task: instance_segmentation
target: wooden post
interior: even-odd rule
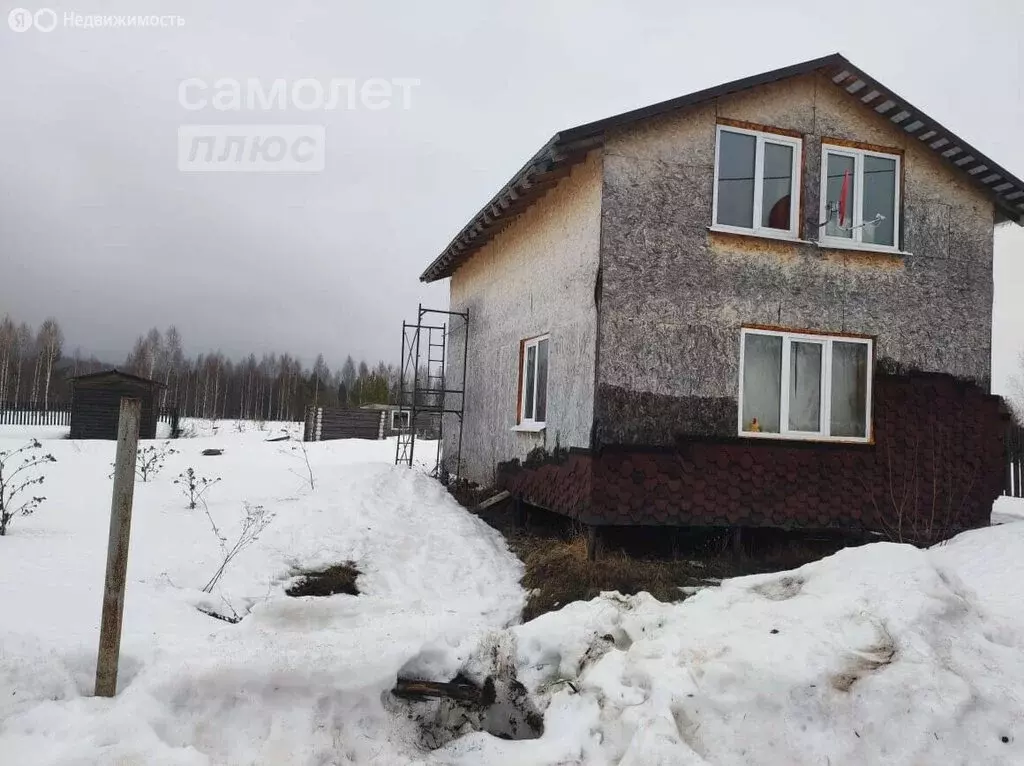
[[[742,527],[736,526],[732,531],[731,543],[733,556],[738,561],[742,560],[744,556],[744,549],[743,542]]]
[[[588,525],[587,546],[587,556],[589,561],[596,561],[599,557],[603,548],[602,544],[600,527],[597,525]]]
[[[526,505],[520,497],[516,497],[514,500],[514,522],[516,530],[522,532],[527,530],[528,523]]]
[[[95,696],[113,697],[116,692],[119,654],[135,475],[135,470],[141,411],[141,400],[136,398],[122,398],[120,408],[117,444],[113,478],[113,488],[104,592],[95,688]]]

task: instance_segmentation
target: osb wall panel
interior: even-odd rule
[[[834,528],[881,531],[897,539],[924,539],[988,523],[992,504],[1003,488],[1005,422],[998,397],[988,396],[980,388],[941,375],[915,375],[907,377],[883,376],[876,378],[875,445],[812,444],[751,439],[712,440],[691,438],[672,448],[658,449],[618,446],[530,467],[507,466],[503,485],[530,502],[591,524],[710,526],[763,526],[785,528]]]
[[[451,310],[469,312],[469,336],[462,449],[462,477],[484,485],[494,484],[496,463],[525,456],[534,447],[589,446],[592,427],[597,323],[594,292],[598,269],[601,195],[601,157],[595,151],[534,206],[523,213],[455,273],[451,280]],[[548,380],[548,414],[546,431],[538,433],[516,432],[520,340],[550,333]],[[448,353],[448,373],[450,380],[461,380],[465,329],[458,320],[452,322],[451,344]],[[444,452],[447,469],[454,474],[458,423],[450,416],[444,424]]]
[[[984,193],[898,128],[815,74],[724,97],[716,102],[647,121],[610,136],[604,146],[598,384],[595,405],[597,444],[669,444],[673,429],[663,426],[652,403],[695,435],[734,436],[737,392],[740,326],[750,323],[876,335],[876,357],[891,359],[907,369],[945,373],[989,387],[993,206]],[[821,138],[856,140],[903,150],[903,256],[820,249],[814,244],[793,244],[711,232],[714,152],[717,119],[728,118],[800,131],[804,142],[802,189],[805,240],[817,239]]]

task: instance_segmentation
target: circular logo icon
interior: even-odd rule
[[[35,12],[33,19],[36,27],[40,32],[48,32],[53,31],[57,24],[57,14],[51,9],[43,8]]]
[[[8,23],[10,28],[16,32],[25,32],[33,26],[33,14],[29,11],[23,8],[16,8],[11,10],[8,16]]]

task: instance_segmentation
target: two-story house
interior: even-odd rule
[[[999,398],[989,395],[994,224],[1024,218],[1024,183],[838,54],[713,88],[558,133],[491,199],[423,273],[424,282],[450,278],[451,310],[469,312],[468,330],[452,336],[450,359],[461,359],[468,334],[461,475],[480,484],[505,486],[522,500],[592,525],[644,525],[813,527],[881,531],[902,539],[930,539],[986,522],[1002,483],[1004,424]],[[457,455],[454,442],[444,445],[448,463]]]

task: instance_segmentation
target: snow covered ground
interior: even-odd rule
[[[1024,523],[1010,523],[967,533],[928,551],[885,542],[851,549],[793,571],[728,580],[677,605],[660,604],[645,594],[624,598],[611,593],[490,636],[467,667],[478,677],[492,672],[496,661],[515,666],[519,678],[546,709],[546,735],[534,741],[503,742],[478,733],[463,737],[436,754],[445,763],[678,765],[911,764],[1024,764],[1024,607],[1020,591],[1024,573]],[[1022,501],[1001,500],[999,512],[1017,516],[1024,508]]]
[[[197,423],[197,438],[177,440],[163,470],[147,483],[136,483],[118,696],[112,701],[92,698],[110,503],[111,442],[65,440],[51,429],[0,429],[0,449],[17,446],[34,434],[59,461],[47,467],[46,501],[33,517],[14,519],[7,537],[0,538],[0,764],[285,764],[402,763],[416,753],[414,725],[385,712],[381,700],[400,666],[427,642],[452,648],[455,657],[467,655],[480,631],[502,627],[518,617],[522,604],[521,567],[497,533],[461,509],[437,483],[420,472],[393,466],[395,442],[342,441],[307,444],[316,482],[311,490],[297,443],[263,441],[281,433],[281,424],[239,433],[233,423],[220,423],[215,436],[208,424]],[[218,543],[202,510],[190,511],[173,478],[190,465],[203,475],[223,479],[206,494],[211,515],[229,539],[241,523],[243,501],[264,506],[276,516],[259,540],[237,558],[211,596],[200,591],[220,563]],[[361,568],[360,595],[294,599],[283,594],[297,570],[353,560]],[[230,609],[252,613],[236,626],[204,615],[195,606]],[[223,447],[221,457],[200,456],[207,447]]]
[[[57,457],[45,486],[48,500],[34,517],[14,520],[8,537],[0,539],[0,764],[514,764],[725,765],[729,764],[1024,764],[1024,523],[1024,501],[999,499],[991,528],[973,531],[928,551],[885,543],[851,549],[790,572],[728,580],[675,605],[609,593],[518,626],[521,568],[497,534],[464,511],[423,473],[393,467],[394,442],[345,441],[307,445],[317,483],[311,490],[295,442],[266,443],[282,426],[265,431],[199,423],[155,480],[137,484],[119,693],[112,701],[91,697],[108,520],[112,443],[67,441],[59,432],[34,432]],[[417,727],[385,698],[402,666],[424,677],[447,681],[459,670],[476,679],[514,673],[544,714],[545,732],[539,739],[510,741],[472,732],[431,753],[417,746]],[[218,546],[202,510],[188,511],[172,479],[187,466],[222,479],[208,494],[210,512],[229,538],[240,522],[243,501],[262,505],[277,515],[260,540],[237,559],[211,596],[199,591],[219,563]],[[297,570],[352,559],[361,567],[360,596],[294,599],[283,594]],[[196,606],[250,614],[236,626],[203,615]],[[34,434],[0,429],[0,450]],[[205,447],[224,447],[222,457],[201,457]]]

